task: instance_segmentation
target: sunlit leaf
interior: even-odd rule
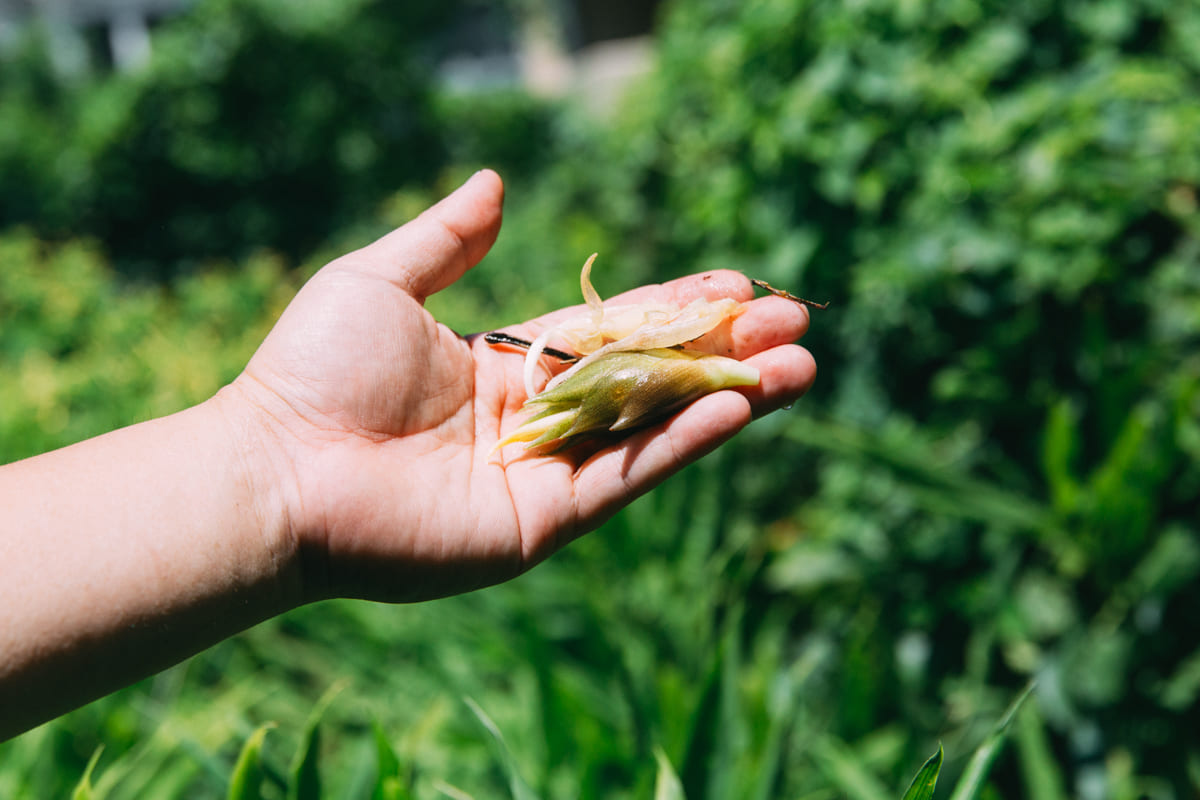
[[[94,794],[94,788],[91,781],[92,775],[104,748],[101,744],[93,753],[81,777],[72,794],[72,800],[93,800]]]
[[[939,745],[937,752],[929,758],[914,778],[904,795],[902,800],[932,800],[934,794],[944,755],[943,748]]]
[[[262,751],[263,743],[268,732],[275,727],[275,723],[266,723],[254,731],[243,746],[231,775],[229,789],[227,796],[229,800],[260,800],[263,775],[262,764]]]
[[[684,788],[669,759],[661,748],[656,748],[654,753],[658,769],[655,785],[654,800],[685,800]]]

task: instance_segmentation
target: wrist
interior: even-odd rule
[[[297,605],[302,599],[296,546],[290,534],[285,481],[279,479],[265,430],[234,392],[224,391],[210,401],[169,416],[140,423],[0,469],[0,550],[6,554],[6,576],[0,586],[0,739],[177,662],[222,639]]]
[[[296,521],[300,502],[292,448],[287,447],[287,434],[265,408],[238,380],[221,390],[199,408],[214,417],[216,426],[223,434],[231,476],[243,517],[240,528],[249,545],[256,551],[264,581],[271,584],[272,613],[281,613],[307,602],[303,578],[301,539]]]

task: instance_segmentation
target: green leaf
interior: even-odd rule
[[[937,752],[930,757],[915,777],[904,795],[902,800],[932,800],[943,761],[944,755],[943,749],[940,744]]]
[[[1023,710],[1015,720],[1014,743],[1019,757],[1018,761],[1025,792],[1024,796],[1030,800],[1067,800],[1069,794],[1065,791],[1063,775],[1036,706],[1031,705]]]
[[[94,790],[91,781],[92,774],[97,764],[104,747],[100,745],[96,749],[90,759],[79,782],[72,793],[72,800],[91,800],[95,797]]]
[[[1079,446],[1078,413],[1071,403],[1062,399],[1051,407],[1044,429],[1042,448],[1042,467],[1052,494],[1054,510],[1065,514],[1075,508],[1081,490],[1073,472],[1073,466]]]
[[[231,776],[228,794],[229,800],[259,800],[261,796],[261,785],[264,774],[262,767],[262,747],[267,732],[277,726],[273,722],[264,724],[254,731],[243,746]]]
[[[811,756],[826,778],[838,788],[839,792],[851,800],[882,800],[890,795],[888,791],[845,743],[833,736],[825,736],[814,743],[811,750]]]
[[[300,745],[292,762],[287,796],[288,800],[318,800],[321,796],[321,781],[319,765],[320,733],[319,724],[324,714],[333,700],[345,687],[345,682],[341,681],[333,685],[318,701],[307,721]]]
[[[375,790],[373,797],[377,797],[381,800],[409,800],[411,796],[404,783],[398,776],[389,776],[381,779]]]
[[[669,759],[661,748],[656,747],[654,753],[658,766],[658,770],[655,785],[654,800],[685,800],[684,788]]]
[[[374,721],[372,727],[377,757],[377,772],[378,776],[375,787],[372,793],[372,800],[400,800],[409,797],[400,774],[400,763],[391,744],[379,722]]]
[[[1009,727],[1017,712],[1033,690],[1034,685],[1032,681],[1011,704],[1002,718],[976,750],[955,787],[950,800],[967,800],[978,797],[986,782],[988,772],[1005,744]]]
[[[497,753],[509,777],[510,792],[513,800],[538,800],[537,795],[522,776],[514,755],[508,746],[499,728],[496,724],[471,697],[463,697],[465,702],[488,733],[493,741]]]

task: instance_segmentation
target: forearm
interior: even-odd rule
[[[0,740],[167,666],[299,602],[299,580],[281,503],[256,466],[256,442],[220,397],[201,406],[124,429],[0,469],[0,560],[5,566],[0,589]]]

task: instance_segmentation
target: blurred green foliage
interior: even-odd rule
[[[539,136],[537,114],[515,114],[530,103],[513,102],[478,126],[479,109],[443,108],[431,90],[431,71],[440,31],[472,6],[462,0],[432,4],[321,0],[298,10],[279,0],[210,0],[156,34],[151,68],[116,75],[89,72],[56,81],[47,51],[53,40],[33,29],[0,72],[0,114],[6,122],[0,140],[0,224],[31,223],[48,236],[96,236],[124,273],[163,278],[186,271],[209,257],[242,257],[262,246],[298,258],[375,209],[382,199],[401,186],[430,184],[456,154],[449,145],[477,129],[483,155],[507,161],[482,143],[482,134],[519,115],[523,129],[505,140],[532,146]],[[464,129],[464,136],[446,136],[447,127]]]
[[[11,232],[0,238],[0,357],[5,377],[0,383],[0,458],[5,462],[47,450],[123,425],[172,412],[205,399],[235,377],[297,288],[297,278],[286,272],[279,257],[263,254],[244,261],[237,270],[216,268],[179,280],[170,288],[126,285],[117,280],[97,247],[86,243],[46,244],[26,232]]]
[[[510,181],[504,233],[486,262],[428,305],[457,330],[490,328],[577,299],[577,266],[595,249],[600,294],[709,267],[734,267],[832,306],[815,314],[807,342],[822,368],[816,389],[792,410],[769,417],[544,566],[507,586],[409,609],[334,602],[289,613],[149,681],[0,746],[0,796],[63,796],[105,744],[90,786],[95,797],[218,797],[257,774],[264,796],[285,796],[291,754],[321,751],[321,780],[330,797],[643,797],[680,788],[688,798],[897,797],[940,738],[944,797],[1023,685],[1037,683],[991,768],[988,797],[1190,797],[1200,790],[1200,641],[1189,634],[1200,611],[1200,235],[1200,5],[1149,0],[755,0],[674,2],[656,38],[657,67],[610,120],[506,92],[481,97],[443,94],[418,67],[420,44],[446,17],[402,21],[391,4],[322,4],[285,14],[267,0],[210,2],[156,35],[156,62],[143,74],[63,84],[26,49],[22,68],[0,71],[0,218],[29,226],[0,237],[0,459],[9,460],[197,401],[234,376],[297,283],[321,258],[410,217],[482,162],[500,166]],[[328,687],[345,678],[315,740],[309,712]],[[124,274],[181,276],[161,285],[129,283]]]

